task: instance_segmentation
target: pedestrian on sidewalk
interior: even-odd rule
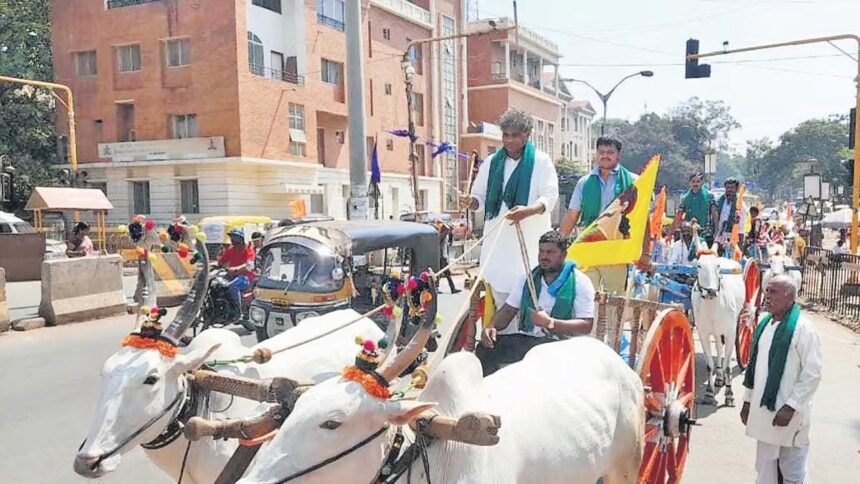
[[[821,379],[822,359],[819,339],[812,322],[803,315],[796,299],[797,288],[791,278],[783,274],[773,278],[766,289],[766,305],[768,312],[761,320],[755,332],[751,357],[743,382],[745,390],[741,419],[746,427],[746,435],[758,441],[756,458],[757,484],[803,484],[809,482],[808,463],[811,401]]]
[[[452,228],[439,219],[435,219],[434,225],[439,235],[440,253],[440,268],[446,268],[449,263],[449,254],[450,246],[453,240]],[[447,279],[451,294],[455,294],[461,292],[461,290],[456,288],[455,284],[452,278],[452,274],[450,268],[447,268],[441,275]]]

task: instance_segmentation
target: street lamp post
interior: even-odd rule
[[[653,71],[648,70],[644,70],[626,76],[619,81],[605,94],[602,93],[587,81],[573,78],[563,78],[559,81],[566,82],[577,82],[585,84],[595,92],[601,100],[603,105],[603,121],[601,125],[601,136],[603,136],[605,132],[605,127],[607,119],[607,105],[611,96],[618,87],[625,81],[630,78],[639,76],[646,77],[651,77],[654,75]]]
[[[12,211],[14,207],[14,178],[16,169],[12,164],[11,158],[7,155],[0,155],[0,206],[4,205],[7,201],[10,205],[9,210]]]

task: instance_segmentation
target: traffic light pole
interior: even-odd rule
[[[856,89],[855,108],[860,111],[860,36],[852,34],[845,34],[832,36],[803,39],[779,43],[769,44],[700,54],[688,55],[687,60],[692,61],[707,57],[712,57],[730,54],[801,45],[829,42],[837,40],[854,40],[857,44],[857,76],[855,80]],[[858,230],[858,210],[860,210],[860,149],[854,148],[854,168],[852,176],[852,219],[850,243],[851,252],[856,254],[860,237]],[[856,123],[855,130],[855,139],[860,139],[860,123]]]

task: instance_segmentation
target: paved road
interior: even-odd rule
[[[117,349],[120,338],[131,329],[131,318],[125,316],[28,332],[0,334],[0,473],[0,483],[73,483],[86,481],[72,472],[73,457],[90,424],[100,391],[99,370],[104,360]],[[825,375],[815,401],[811,459],[815,483],[860,482],[860,387],[857,383],[860,366],[860,337],[821,317],[813,316],[820,334],[825,358]],[[700,426],[695,428],[684,483],[754,483],[754,442],[744,436],[738,416],[739,408],[718,408],[701,405],[699,409]],[[138,448],[124,456],[120,469],[99,481],[106,483],[129,483],[166,484],[171,482],[150,463]],[[462,301],[462,295],[441,297],[441,312],[446,316],[455,313]],[[736,377],[732,383],[740,401],[741,381]],[[245,342],[252,342],[252,337],[244,336]],[[704,367],[700,354],[699,367]]]

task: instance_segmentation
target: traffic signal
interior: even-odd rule
[[[851,108],[849,116],[849,146],[848,144],[849,149],[855,149],[855,142],[856,120],[856,108]]]
[[[685,79],[702,78],[710,78],[711,66],[707,64],[699,65],[698,59],[690,59],[690,55],[698,55],[699,47],[699,41],[696,39],[688,39],[686,43],[685,68]]]

